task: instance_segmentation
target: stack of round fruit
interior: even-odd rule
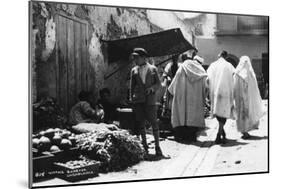
[[[42,131],[33,137],[32,142],[32,144],[33,148],[37,149],[39,153],[46,151],[52,152],[56,152],[62,150],[68,150],[72,147],[76,145],[76,139],[74,134],[69,131],[65,129],[55,128],[56,129],[51,128],[44,131]]]

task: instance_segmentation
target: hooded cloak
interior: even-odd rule
[[[171,120],[173,128],[180,126],[205,127],[204,112],[205,88],[207,75],[204,69],[197,61],[191,60],[187,60],[181,64],[173,80],[168,89],[173,96],[172,107],[172,113]]]

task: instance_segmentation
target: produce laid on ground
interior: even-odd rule
[[[32,147],[37,150],[38,153],[46,152],[55,152],[63,150],[68,150],[72,147],[76,146],[76,141],[75,134],[74,134],[69,131],[65,129],[55,128],[56,129],[50,128],[48,130],[42,131],[37,134],[33,136],[32,143]]]
[[[56,166],[57,165],[71,169],[76,169],[81,168],[87,166],[93,165],[97,163],[98,163],[98,161],[92,160],[89,159],[82,156],[80,156],[78,160],[71,160],[63,163],[61,162],[56,162]]]
[[[91,178],[98,176],[100,163],[99,161],[91,160],[81,155],[74,160],[68,160],[61,162],[55,162],[54,165],[55,169],[62,173],[58,174],[57,177],[70,182],[74,182]]]
[[[54,162],[60,162],[67,158],[76,158],[77,151],[75,151],[76,141],[75,134],[65,129],[55,128],[49,128],[49,129],[38,132],[32,135],[32,139],[33,165],[33,178],[35,182],[44,179],[49,179],[57,176],[56,171],[62,171],[59,169],[54,170]]]
[[[134,136],[130,135],[128,131],[115,128],[111,130],[104,126],[99,127],[91,127],[91,131],[80,134],[74,134],[65,129],[56,128],[52,128],[45,130],[33,135],[32,144],[34,151],[34,159],[40,169],[36,172],[40,172],[46,169],[45,163],[46,161],[51,168],[47,171],[52,171],[64,172],[56,175],[56,176],[69,181],[76,181],[80,179],[85,179],[88,177],[93,177],[98,175],[98,172],[118,171],[123,170],[139,162],[144,159],[145,152],[140,141]],[[49,154],[54,156],[45,156]]]
[[[99,172],[120,171],[139,162],[144,159],[145,152],[139,140],[124,130],[119,129],[117,125],[101,123],[97,124],[93,123],[81,123],[72,127],[71,131],[64,129],[67,125],[67,121],[66,117],[54,98],[47,97],[42,99],[37,103],[33,104],[33,126],[32,143],[33,165],[33,178],[35,182],[42,180],[58,177],[71,182],[75,182],[81,180],[92,177],[97,176]]]
[[[117,130],[115,131],[94,131],[82,134],[77,136],[77,144],[78,148],[83,154],[87,155],[88,158],[100,161],[101,165],[100,170],[104,172],[114,171],[118,171],[126,169],[126,168],[135,164],[143,160],[144,156],[144,150],[139,140],[124,130]]]

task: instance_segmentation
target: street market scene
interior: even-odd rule
[[[268,137],[269,129],[268,110],[269,84],[268,17],[262,16],[191,12],[110,6],[31,1],[30,6],[30,50],[31,58],[30,67],[32,108],[30,141],[31,169],[31,178],[33,187],[75,184],[115,182],[158,179],[181,178],[252,173],[267,173],[269,169],[268,164]]]

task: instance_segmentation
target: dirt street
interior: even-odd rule
[[[254,137],[250,140],[244,140],[240,138],[240,134],[235,130],[235,124],[227,128],[227,132],[230,139],[230,142],[222,146],[220,151],[217,156],[214,166],[210,174],[228,174],[235,173],[258,172],[264,172],[268,170],[268,125],[268,118],[266,114],[260,121],[259,129],[249,133]]]
[[[266,172],[268,169],[268,126],[267,128],[268,120],[267,113],[261,118],[259,129],[249,133],[254,136],[251,140],[245,140],[241,139],[241,134],[237,132],[235,122],[232,120],[228,120],[225,127],[228,140],[227,144],[219,145],[214,144],[218,125],[217,119],[206,119],[207,128],[199,135],[197,143],[187,144],[179,143],[173,140],[173,137],[169,137],[161,140],[161,146],[164,153],[172,158],[152,161],[144,161],[121,172],[113,172],[105,174],[100,174],[98,177],[90,179],[86,181],[81,181],[81,183],[90,182],[90,183],[99,182],[103,182],[132,180],[164,178],[179,177],[184,176],[184,177],[208,175],[255,172]],[[56,178],[46,182],[37,183],[37,186],[66,184],[68,182]],[[150,153],[153,154],[154,150],[153,137],[148,134],[148,140],[151,141],[150,146]],[[264,106],[267,106],[266,101]]]

